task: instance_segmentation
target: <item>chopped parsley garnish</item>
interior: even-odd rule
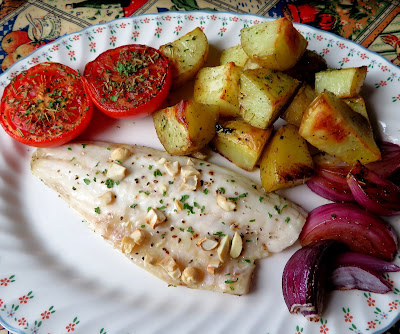
[[[218,192],[222,194],[225,194],[225,189],[221,187],[217,189]]]
[[[269,211],[268,214],[269,218],[272,218],[272,215]]]
[[[265,197],[260,196],[259,199],[260,202],[262,202],[264,198]]]
[[[238,281],[238,278],[235,279],[237,280],[226,280],[225,283],[228,284],[232,284]]]
[[[86,148],[87,144],[82,144],[82,147],[85,148]]]
[[[140,190],[139,193],[145,193],[147,196],[151,194],[149,193],[151,192],[147,191]]]
[[[114,181],[111,179],[107,179],[105,182],[105,184],[107,187],[108,188],[113,188],[114,185]]]
[[[286,217],[285,222],[288,223],[290,222],[290,217]]]
[[[172,181],[168,181],[169,184],[174,184],[174,182]]]
[[[94,211],[98,214],[100,214],[100,209],[101,208],[97,207],[93,209],[95,210]]]
[[[191,226],[187,229],[187,233],[188,232],[192,234],[194,233],[194,231],[192,227]]]
[[[68,150],[72,151],[72,148],[70,147],[68,147]]]
[[[151,170],[153,167],[153,165],[149,165],[148,169]]]
[[[251,220],[248,221],[250,222],[255,222],[257,220],[253,219]]]
[[[335,214],[333,214],[330,216],[334,219],[338,216]]]
[[[84,181],[85,184],[89,185],[91,181],[89,179],[85,178]]]
[[[204,194],[208,194],[208,192],[209,192],[207,188],[206,187],[203,191]]]
[[[159,169],[156,169],[153,174],[154,174],[154,177],[161,176],[163,175]]]
[[[189,195],[183,195],[180,200],[183,204],[189,197]]]
[[[222,232],[220,231],[217,232],[212,235],[218,235],[216,236],[222,237],[226,235]]]
[[[130,208],[134,209],[135,208],[136,208],[138,204],[133,204],[129,206],[131,207]]]
[[[284,205],[281,210],[276,204],[274,207],[274,209],[279,213],[277,214],[281,214],[283,211],[287,206],[288,205]]]

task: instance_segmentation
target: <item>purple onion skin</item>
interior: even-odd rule
[[[400,267],[392,263],[364,254],[352,252],[346,252],[337,256],[335,260],[335,266],[339,267],[342,266],[359,266],[367,269],[376,273],[381,274],[388,272],[396,272],[400,271]]]
[[[328,288],[328,280],[330,273],[330,267],[334,259],[335,254],[343,250],[343,245],[332,240],[325,240],[311,244],[300,249],[294,253],[285,266],[282,277],[282,287],[284,299],[290,313],[301,313],[308,319],[313,319],[317,318],[321,315],[325,293]]]
[[[351,265],[342,265],[333,270],[330,278],[331,282],[333,288],[339,290],[350,290],[354,289],[372,292],[377,293],[384,294],[391,291],[391,288],[388,282],[384,280],[381,274],[375,272],[367,268],[361,266]]]
[[[367,210],[379,215],[390,216],[400,214],[400,188],[391,182],[381,177],[358,162],[351,169],[347,177],[347,182],[356,201]]]
[[[309,179],[306,183],[307,185],[313,192],[326,199],[337,202],[356,202],[351,191],[347,184],[345,185],[328,179],[319,175],[315,175]]]
[[[383,142],[378,146],[380,147],[382,159],[378,161],[367,164],[368,169],[372,170],[380,176],[385,179],[390,177],[396,172],[400,170],[400,146],[389,142]]]
[[[392,261],[397,252],[397,236],[391,227],[379,217],[369,212],[355,204],[347,203],[330,203],[318,207],[310,212],[308,216],[305,224],[299,237],[300,244],[304,246],[320,240],[335,240],[345,244],[353,251],[369,255],[389,261]]]

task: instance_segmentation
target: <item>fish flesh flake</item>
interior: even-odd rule
[[[32,157],[31,166],[32,173],[53,189],[88,222],[90,228],[123,253],[133,262],[171,285],[182,285],[190,288],[203,289],[239,295],[248,293],[256,259],[266,258],[270,253],[279,252],[293,244],[298,238],[307,215],[300,207],[274,193],[265,194],[260,185],[237,173],[209,162],[183,156],[172,156],[165,152],[146,147],[99,142],[76,142],[53,148],[38,148]]]

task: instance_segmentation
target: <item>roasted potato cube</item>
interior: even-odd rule
[[[299,135],[297,127],[291,124],[287,124],[280,128],[278,130],[268,142],[261,158],[260,167],[261,182],[265,191],[269,192],[302,184],[311,177],[314,171],[314,167],[312,158],[308,148],[307,142]]]
[[[361,67],[354,68],[332,69],[327,69],[329,70],[319,72],[315,74],[315,89],[318,94],[326,90],[334,93],[338,96],[343,98],[350,97],[354,97],[358,95],[364,82],[367,73],[367,69],[366,65]]]
[[[352,98],[346,98],[342,100],[354,110],[352,111],[355,111],[362,115],[368,120],[369,120],[369,118],[365,103],[364,99],[362,97],[359,96]]]
[[[237,66],[232,62],[225,63],[227,64],[214,67],[207,67],[200,70],[196,78],[194,88],[194,101],[201,103],[218,105],[220,115],[225,116],[232,116],[234,117],[239,115],[238,95],[239,87],[239,79],[241,71],[241,67]]]
[[[315,85],[315,73],[326,70],[328,67],[325,59],[320,55],[314,51],[306,50],[305,52],[298,62],[290,69],[284,72],[285,73],[302,82],[306,82],[308,84],[312,87],[316,86]]]
[[[285,18],[281,18],[276,20],[262,23],[241,29],[241,44],[244,50],[249,57],[258,63],[263,67],[283,71],[288,69],[294,66],[306,50],[307,44],[306,40],[294,27],[291,21]]]
[[[219,109],[215,106],[202,104],[192,101],[187,101],[183,100],[174,106],[157,111],[153,114],[153,120],[158,138],[168,153],[178,155],[184,155],[197,151],[209,143],[215,134],[215,128]]]
[[[317,95],[313,89],[307,83],[303,83],[290,104],[285,111],[280,117],[289,123],[299,127],[304,113],[308,107]]]
[[[256,164],[263,150],[263,149],[271,134],[273,128],[263,129],[256,128],[241,120],[230,120],[222,123],[219,129],[217,125],[217,132],[211,143],[215,150],[238,166],[246,170],[252,170]]]
[[[172,87],[175,88],[194,78],[199,70],[203,67],[207,59],[209,50],[209,46],[207,38],[201,29],[198,27],[192,31],[172,42],[161,46],[159,50],[168,58],[172,65],[172,70],[173,76],[172,83]]]
[[[238,66],[243,67],[246,62],[249,58],[241,46],[242,45],[236,45],[238,46],[231,47],[222,51],[222,53],[220,57],[220,63],[221,65],[225,64],[229,62],[233,62]]]
[[[285,74],[268,69],[262,68],[258,69],[251,69],[243,71],[240,77],[239,104],[242,118],[251,125],[260,128],[266,129],[278,118],[283,108],[295,93],[300,83],[296,80]]]
[[[249,58],[245,63],[243,67],[243,71],[249,69],[255,69],[262,68],[262,66],[253,60]]]
[[[368,121],[365,117],[354,111],[344,102],[334,94],[325,90],[313,101],[303,116],[299,131],[300,135],[317,148],[349,164],[354,164],[358,160],[363,164],[381,159],[381,154],[374,140],[373,131]]]

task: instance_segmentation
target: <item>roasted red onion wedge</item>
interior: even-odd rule
[[[330,273],[329,267],[332,263],[333,257],[343,246],[333,240],[324,240],[306,246],[296,251],[289,260],[284,269],[282,279],[282,286],[284,299],[290,313],[302,313],[307,319],[311,320],[319,318],[321,314],[323,305],[323,301]]]
[[[345,244],[353,251],[377,257],[389,261],[393,259],[397,251],[397,238],[391,227],[380,218],[352,203],[332,203],[318,207],[310,212],[299,238],[301,245],[304,246],[320,240],[336,240]]]
[[[400,214],[400,188],[393,183],[381,177],[367,168],[359,162],[357,162],[350,171],[347,177],[347,182],[356,201],[362,206],[368,210],[379,215],[391,216]]]
[[[361,266],[351,265],[344,265],[338,267],[332,272],[331,277],[331,283],[334,289],[341,290],[348,290],[355,289],[367,291],[377,293],[383,294],[392,290],[388,282],[384,280],[381,274],[375,272],[367,268]]]
[[[388,272],[396,272],[400,271],[400,267],[392,263],[364,254],[352,252],[346,252],[341,254],[336,257],[334,266],[340,267],[341,266],[356,266],[368,269],[377,273],[382,274]]]
[[[355,202],[353,195],[348,185],[330,180],[322,176],[318,175],[313,175],[306,183],[309,188],[314,192],[322,197],[332,201],[339,202]]]
[[[387,178],[394,174],[396,171],[400,170],[400,146],[389,142],[383,142],[378,146],[380,147],[382,159],[378,161],[367,164],[368,169],[372,170],[376,173],[383,178]]]

